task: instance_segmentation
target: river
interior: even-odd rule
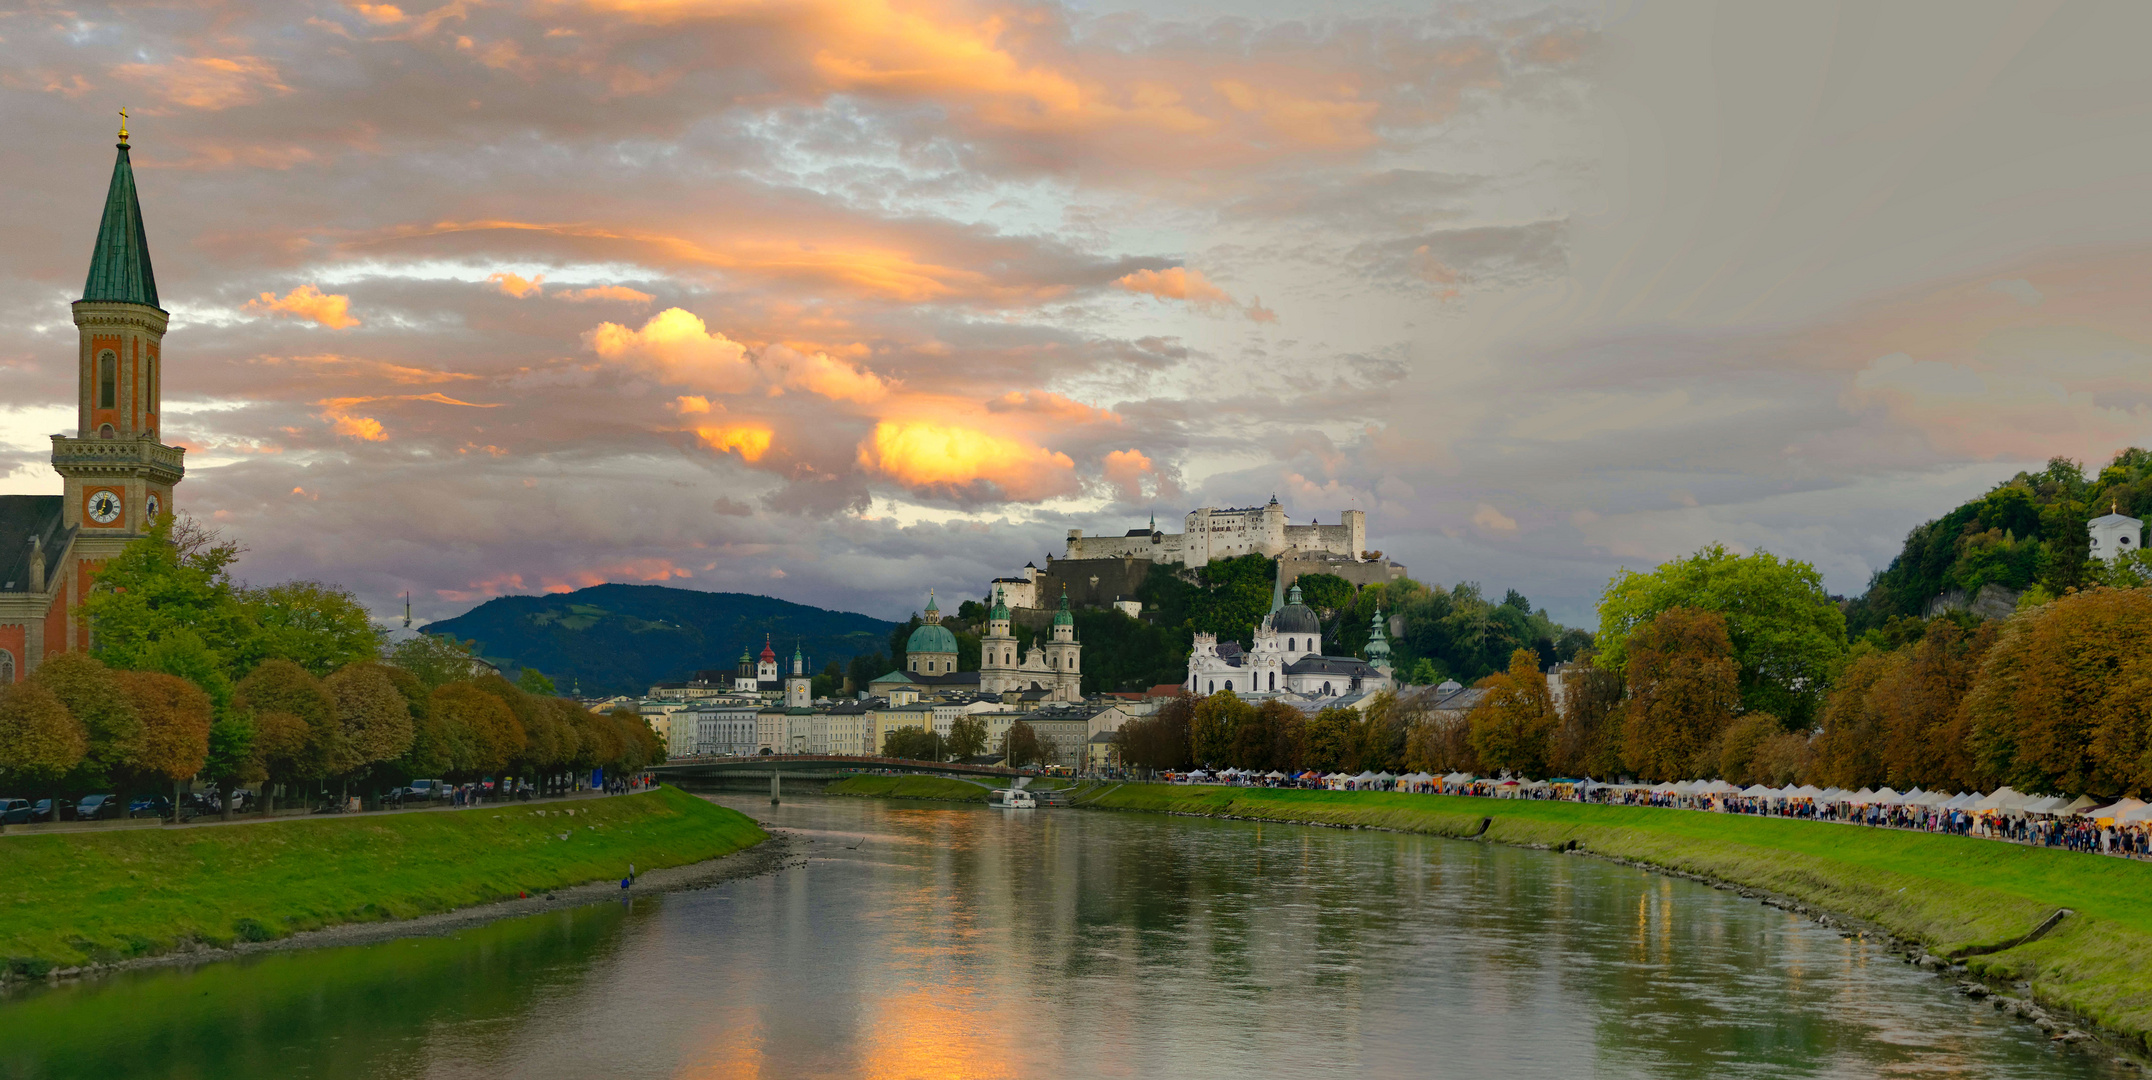
[[[390,1078],[901,1077],[1895,1077],[2066,1078],[2121,1075],[2098,1057],[2066,1049],[1871,946],[1732,894],[1583,857],[1405,835],[1074,810],[1021,811],[805,796],[772,808],[764,798],[718,798],[796,836],[795,859],[779,873],[719,886],[496,923],[449,937],[271,954],[186,969],[152,969],[0,1000],[0,1077]]]

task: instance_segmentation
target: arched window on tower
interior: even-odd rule
[[[1276,672],[1270,672],[1268,677],[1269,685],[1269,690],[1273,692],[1276,690]]]
[[[115,430],[111,424],[105,424],[100,427],[99,434],[100,439],[110,440],[115,437]]]
[[[15,674],[16,668],[14,655],[8,650],[0,649],[0,685],[8,685],[15,682]]]
[[[1225,684],[1225,689],[1228,693],[1233,691],[1233,684],[1231,680],[1228,680]]]
[[[1295,651],[1297,647],[1297,639],[1293,638],[1288,638],[1288,651]]]
[[[117,360],[116,355],[110,352],[100,353],[98,361],[98,408],[117,408]]]

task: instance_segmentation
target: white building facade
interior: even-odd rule
[[[1394,684],[1386,665],[1389,649],[1379,613],[1375,618],[1368,650],[1372,659],[1323,655],[1321,620],[1302,600],[1298,585],[1293,586],[1289,600],[1275,608],[1254,631],[1251,647],[1243,651],[1237,642],[1219,642],[1215,634],[1194,634],[1184,689],[1201,697],[1227,689],[1239,695],[1291,693],[1309,697],[1338,697],[1386,690]]]
[[[1337,525],[1291,525],[1275,496],[1265,506],[1242,508],[1198,508],[1186,516],[1182,533],[1164,533],[1155,527],[1136,529],[1119,536],[1084,536],[1080,530],[1069,531],[1065,559],[1140,558],[1155,562],[1200,567],[1215,559],[1257,554],[1273,557],[1293,552],[1323,551],[1359,560],[1367,549],[1365,511],[1344,510]]]
[[[1064,593],[1052,620],[1050,638],[1020,653],[1012,628],[1010,611],[1003,591],[998,587],[989,614],[987,633],[981,637],[980,693],[991,695],[1035,689],[1049,691],[1051,701],[1075,701],[1081,699],[1081,644],[1075,640],[1073,615]]]

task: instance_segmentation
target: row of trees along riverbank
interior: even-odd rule
[[[528,671],[522,687],[483,670],[460,645],[421,636],[381,659],[381,636],[355,598],[336,586],[304,581],[257,588],[234,584],[228,570],[241,549],[169,515],[102,570],[81,614],[95,627],[93,651],[50,656],[26,680],[0,689],[0,779],[13,795],[164,790],[198,777],[219,787],[229,817],[233,787],[262,784],[264,811],[273,808],[273,786],[373,793],[418,777],[459,781],[486,777],[544,778],[598,766],[630,771],[661,757],[661,747],[646,723],[627,711],[601,716],[556,695],[540,674]]]
[[[2005,783],[2021,791],[2117,797],[2152,793],[2152,588],[2098,585],[2031,602],[2000,623],[1953,611],[1929,620],[1899,616],[1849,642],[1840,606],[1824,593],[1814,568],[1761,553],[1738,556],[1714,546],[1645,574],[1624,572],[1611,582],[1600,606],[1598,650],[1566,673],[1558,703],[1535,652],[1517,649],[1508,670],[1479,680],[1482,695],[1469,711],[1436,709],[1440,694],[1415,686],[1309,716],[1282,702],[1251,703],[1226,693],[1172,702],[1154,718],[1126,725],[1117,739],[1123,761],[1139,767],[1426,771],[1676,779],[1717,778],[1740,784],[1988,790]]]

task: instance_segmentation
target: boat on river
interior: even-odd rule
[[[1038,807],[1038,802],[1034,795],[1021,788],[994,789],[989,796],[988,802],[990,806],[1007,809],[1028,809]]]

